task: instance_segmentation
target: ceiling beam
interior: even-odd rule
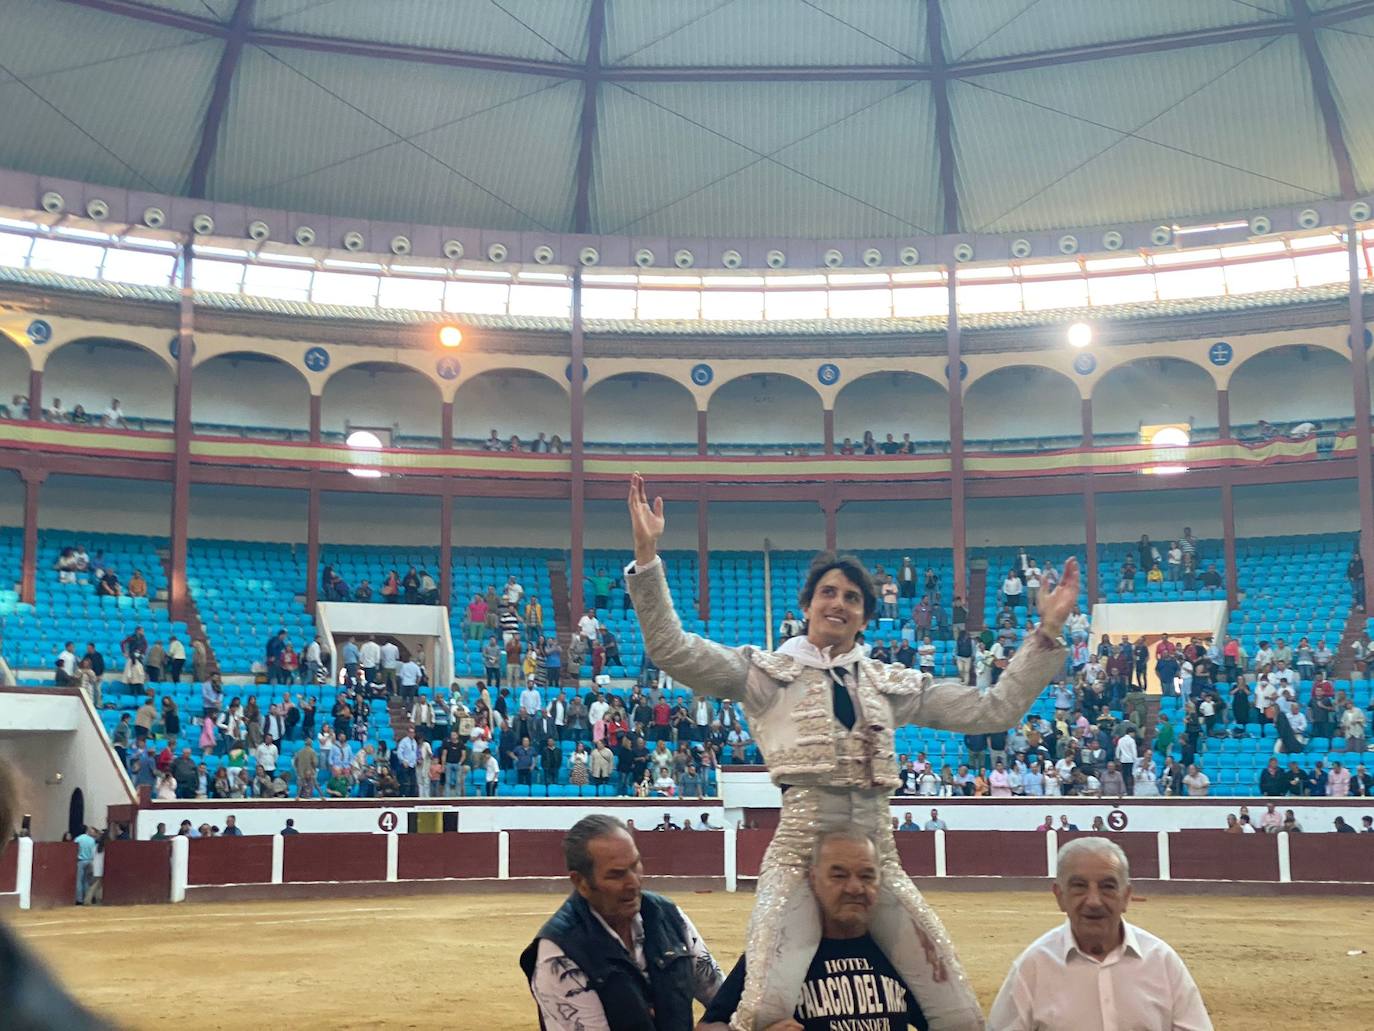
[[[1345,138],[1338,108],[1332,90],[1329,70],[1315,33],[1312,15],[1306,0],[1290,0],[1297,33],[1311,78],[1314,93],[1321,114],[1332,159],[1337,171],[1341,194],[1347,200],[1355,199],[1358,188],[1351,155]]]
[[[212,93],[202,125],[198,149],[192,164],[187,195],[193,198],[205,198],[209,172],[217,150],[232,85],[251,26],[256,0],[238,0],[229,27],[229,31],[217,70]]]
[[[960,216],[956,180],[956,169],[952,141],[952,119],[948,93],[948,79],[943,34],[943,21],[940,0],[926,0],[926,27],[930,65],[932,72],[931,86],[935,108],[935,128],[939,165],[939,173],[943,215],[943,233],[952,234],[959,232]]]
[[[573,232],[579,234],[590,232],[590,193],[594,162],[594,150],[598,118],[599,93],[605,26],[605,0],[593,0],[588,14],[587,47],[584,68],[582,105],[579,129],[579,150],[575,170],[575,193],[573,219]]]
[[[958,78],[1273,37],[1297,32],[1293,18],[1277,19],[1123,40],[948,64],[946,75]],[[248,43],[330,53],[577,80],[587,75],[586,63],[545,61],[424,47],[253,28],[248,35]],[[601,69],[601,82],[732,82],[928,81],[933,75],[929,66],[901,65],[780,66],[621,66]],[[62,0],[73,5],[212,36],[227,37],[229,26],[211,19],[187,15],[134,0]],[[1310,25],[1322,28],[1374,14],[1374,0],[1355,1],[1310,14]]]

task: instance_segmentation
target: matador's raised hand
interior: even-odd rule
[[[1078,560],[1071,556],[1066,562],[1058,584],[1052,592],[1040,592],[1038,603],[1042,630],[1052,638],[1058,638],[1062,632],[1065,621],[1077,602],[1080,589],[1080,577]]]
[[[633,535],[636,566],[648,565],[656,557],[658,542],[665,529],[664,506],[661,496],[656,496],[651,506],[647,498],[644,481],[640,474],[633,473],[630,481],[628,504]]]

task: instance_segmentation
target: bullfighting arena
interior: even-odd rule
[[[516,967],[516,956],[557,903],[555,894],[507,893],[465,896],[224,903],[14,914],[14,923],[84,1003],[127,1028],[257,1029],[272,1015],[290,1014],[294,1027],[369,1029],[433,1027],[524,1031],[537,1026],[534,1008]],[[1374,899],[1157,896],[1135,901],[1127,916],[1175,945],[1196,977],[1217,1028],[1227,1031],[1269,1031],[1274,1028],[1364,1031],[1374,1028]],[[1022,947],[1056,922],[1057,910],[1047,892],[928,893],[953,934],[985,1009],[990,1004],[1010,963]],[[724,966],[739,955],[752,894],[677,894]]]

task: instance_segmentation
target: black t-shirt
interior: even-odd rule
[[[806,1031],[899,1031],[909,1026],[925,1031],[928,1025],[916,999],[871,936],[866,935],[851,939],[822,939],[806,975],[795,1017]],[[742,995],[746,973],[745,957],[741,957],[722,985],[702,1018],[705,1023],[729,1023]]]

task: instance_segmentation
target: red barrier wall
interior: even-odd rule
[[[509,872],[511,877],[566,877],[567,871],[563,858],[562,843],[565,832],[558,830],[513,830],[509,833]],[[636,843],[646,835],[640,834],[636,836]]]
[[[117,840],[106,843],[103,883],[103,902],[108,905],[161,903],[169,901],[171,878],[170,862],[171,841],[127,841]]]
[[[0,853],[0,894],[11,893],[17,891],[17,877],[18,849],[10,842]]]
[[[1000,876],[1047,877],[1046,834],[1035,831],[950,831],[945,834],[947,875],[952,876]]]
[[[1340,834],[1332,832],[1317,834],[1292,833],[1288,836],[1292,879],[1296,881],[1374,882],[1374,834]]]
[[[737,865],[737,876],[746,877],[758,877],[762,859],[773,836],[773,829],[739,830],[736,837]]]
[[[936,871],[935,858],[935,834],[931,832],[898,832],[894,838],[903,869],[912,877],[933,877]]]
[[[1171,878],[1184,880],[1277,881],[1279,877],[1276,837],[1265,834],[1240,835],[1211,830],[1186,830],[1169,833]]]
[[[1088,837],[1105,837],[1119,845],[1125,853],[1130,866],[1130,873],[1133,879],[1153,879],[1159,877],[1159,861],[1158,834],[1151,832],[1111,832],[1103,833],[1081,832],[1059,832],[1058,841],[1061,848],[1069,840]]]
[[[69,906],[74,904],[76,881],[76,845],[70,842],[35,842],[33,852],[32,891],[31,908],[49,908],[57,906]]]
[[[287,882],[359,881],[385,881],[386,875],[387,839],[385,835],[327,833],[288,835],[284,837],[283,880]]]
[[[259,835],[192,839],[189,841],[188,886],[235,884],[240,883],[267,883],[271,882],[273,841],[273,836]]]
[[[498,874],[498,832],[482,832],[481,833],[405,834],[398,836],[398,879],[403,880],[449,878],[495,878]]]

